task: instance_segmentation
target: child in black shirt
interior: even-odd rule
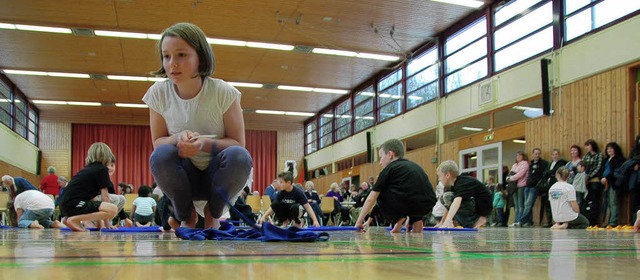
[[[427,175],[421,167],[415,163],[404,159],[404,145],[398,139],[392,139],[383,143],[379,150],[380,163],[383,168],[371,192],[368,196],[363,206],[355,226],[364,230],[364,220],[377,202],[383,216],[394,223],[391,232],[395,233],[400,232],[403,224],[408,217],[414,232],[422,232],[424,224],[423,217],[432,209],[436,202],[435,193]]]
[[[66,187],[64,192],[60,197],[59,205],[63,219],[64,224],[74,231],[86,231],[80,223],[83,221],[90,221],[99,220],[98,227],[111,226],[111,221],[115,216],[117,212],[117,207],[111,203],[108,194],[108,187],[110,183],[109,172],[107,166],[110,163],[115,162],[115,157],[110,149],[106,144],[98,142],[91,145],[86,158],[86,166],[75,175]],[[102,201],[92,201],[97,195],[101,196]]]
[[[287,226],[292,219],[296,227],[302,227],[302,222],[300,219],[303,213],[299,206],[303,206],[306,211],[313,222],[313,226],[318,227],[319,225],[317,218],[304,193],[301,189],[292,186],[293,176],[291,172],[283,172],[278,175],[278,180],[282,189],[277,194],[276,198],[272,203],[270,207],[262,217],[260,223],[265,222],[268,217],[272,214],[275,213],[277,220],[281,222],[283,226]]]

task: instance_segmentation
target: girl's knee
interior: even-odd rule
[[[230,160],[232,165],[237,166],[243,166],[248,168],[248,171],[252,165],[252,159],[250,153],[245,148],[238,146],[232,146],[225,149],[227,160]]]
[[[150,166],[157,166],[162,164],[168,162],[175,160],[178,156],[178,150],[176,146],[168,144],[163,144],[154,148],[154,149],[150,157]]]

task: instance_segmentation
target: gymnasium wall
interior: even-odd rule
[[[624,66],[640,60],[640,36],[630,36],[640,30],[640,15],[589,36],[571,44],[553,54],[546,54],[487,79],[461,89],[435,101],[367,130],[373,133],[373,147],[378,146],[389,138],[406,138],[435,128],[441,131],[443,126],[486,113],[504,106],[540,95],[541,87],[539,58],[552,58],[552,83],[557,86],[562,85],[561,99],[554,95],[554,104],[565,102],[564,109],[558,109],[567,111],[567,101],[563,97],[567,87],[576,82],[573,91],[581,91],[576,87],[592,84],[590,93],[586,96],[574,97],[575,99],[599,97],[595,93],[601,92],[598,100],[604,101],[607,97],[613,98],[612,94],[606,95],[600,89],[600,83],[612,78],[608,91],[615,90],[617,99],[620,94],[626,94],[626,88],[619,85],[621,72],[626,71]],[[360,142],[365,136],[365,130],[351,137],[355,140],[347,139],[307,156],[309,169],[318,168],[366,151],[366,141]],[[589,120],[611,116],[609,121],[597,123],[603,125],[617,123],[617,117],[630,111],[620,111],[620,106],[628,106],[629,104],[608,105],[598,103],[594,111],[582,110],[564,121],[571,122],[576,121],[576,115],[587,112],[597,114]],[[489,106],[479,106],[478,95],[480,85],[488,82],[492,83],[495,91],[495,101]],[[457,144],[441,142],[441,158],[457,158]],[[629,132],[616,132],[611,139],[626,144]],[[535,141],[527,144],[527,150],[539,143]],[[607,141],[604,132],[599,132],[601,141]],[[613,78],[599,74],[612,71]],[[573,134],[574,130],[562,131],[562,135]],[[593,77],[597,77],[595,81],[578,82]],[[602,106],[614,106],[607,111]],[[579,133],[575,136],[582,139],[584,134]],[[549,121],[543,118],[536,122]],[[528,126],[535,126],[539,123],[532,123]],[[605,116],[604,112],[614,112]],[[628,122],[623,123],[628,126],[633,125]],[[602,130],[607,130],[606,126],[601,126]],[[628,102],[627,98],[620,102]],[[591,107],[577,107],[585,109]],[[348,145],[341,142],[352,143]]]

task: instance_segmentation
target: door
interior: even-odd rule
[[[490,176],[494,178],[494,182],[500,182],[499,178],[502,178],[502,143],[496,143],[464,150],[459,152],[460,162],[459,160],[460,172],[461,174],[466,173],[476,178],[481,182],[485,182]]]

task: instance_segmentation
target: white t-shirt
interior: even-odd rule
[[[14,208],[16,209],[20,208],[24,210],[32,210],[51,209],[55,208],[54,202],[52,198],[41,192],[36,190],[27,190],[17,195],[14,201]]]
[[[138,197],[133,201],[133,205],[137,206],[134,213],[142,216],[149,216],[153,214],[154,213],[152,207],[156,207],[157,206],[156,202],[153,198],[149,197]]]
[[[573,186],[565,182],[559,181],[552,185],[548,192],[548,195],[552,212],[553,219],[557,222],[563,223],[575,220],[578,217],[579,213],[574,212],[571,206],[571,201],[576,201],[576,192]]]
[[[235,100],[240,98],[241,93],[236,88],[221,80],[208,77],[204,79],[201,90],[193,99],[185,100],[179,97],[174,85],[170,80],[158,81],[152,85],[142,99],[150,108],[162,115],[166,123],[169,135],[173,135],[186,130],[197,132],[202,135],[214,134],[218,138],[225,138],[225,131],[223,115],[230,107]],[[211,160],[211,155],[205,152],[201,152],[194,157],[190,159],[198,169],[203,170],[207,168]]]

